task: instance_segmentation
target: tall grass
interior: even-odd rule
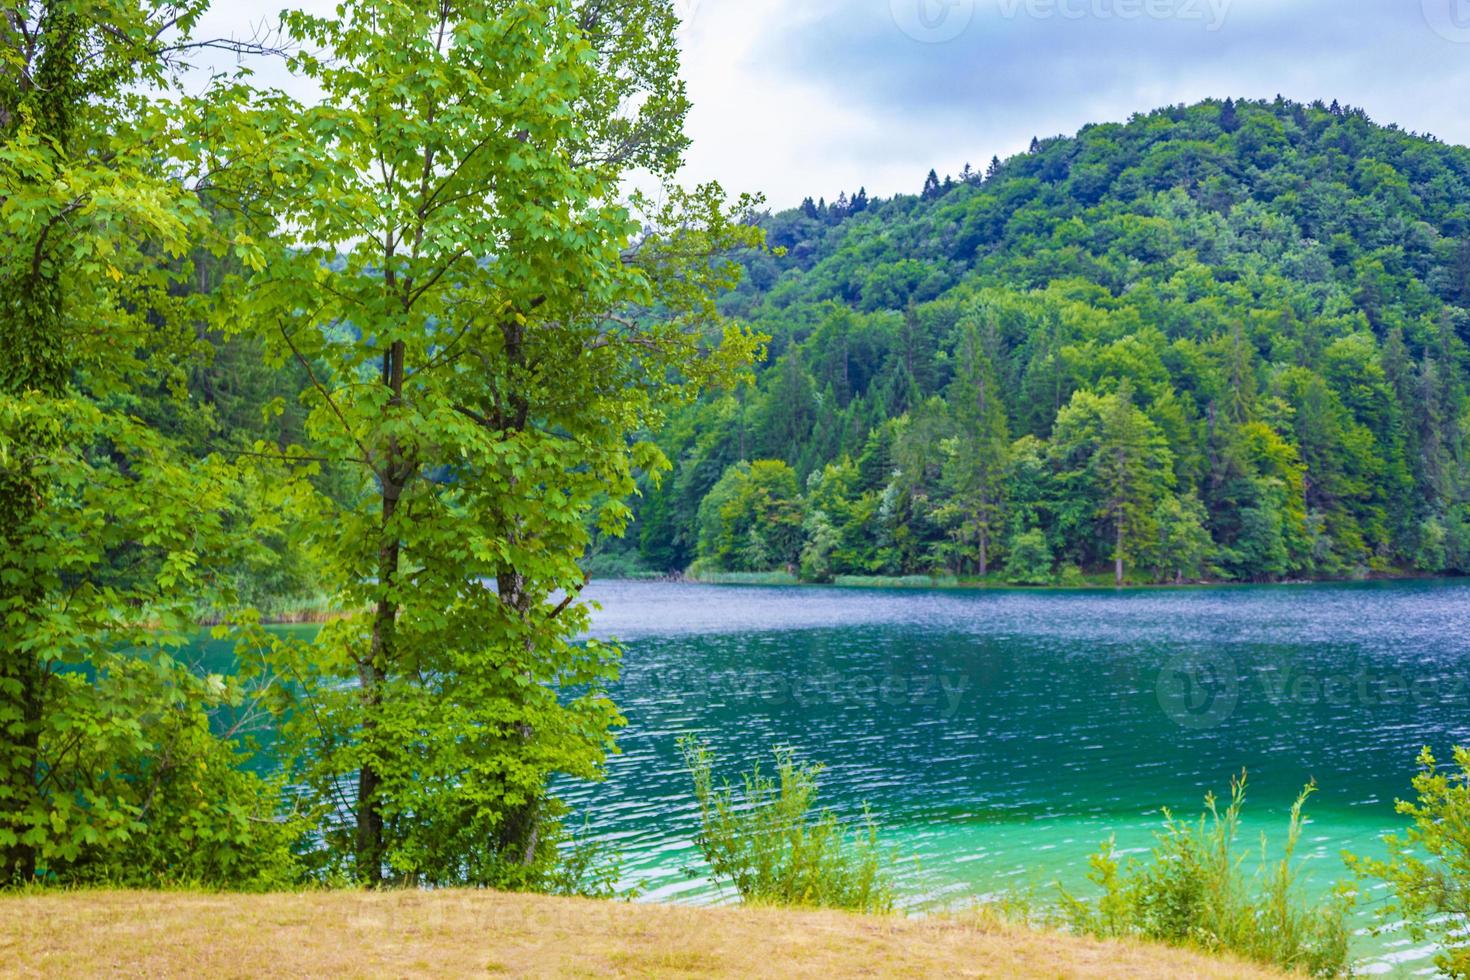
[[[797,764],[790,749],[776,749],[776,778],[765,775],[758,766],[742,776],[738,791],[727,782],[716,785],[713,769],[714,759],[706,743],[686,737],[679,743],[692,778],[701,816],[701,830],[695,842],[709,865],[714,881],[731,884],[746,903],[833,908],[872,913],[890,913],[894,905],[890,876],[893,857],[879,846],[876,827],[869,813],[857,828],[847,829],[830,810],[815,811],[821,766]]]
[[[937,588],[954,587],[959,584],[958,578],[951,576],[944,577],[923,575],[907,576],[870,576],[842,575],[835,578],[833,584],[846,587],[881,588]]]
[[[724,585],[736,585],[779,586],[800,584],[799,577],[784,571],[760,572],[720,572],[691,568],[686,574],[687,580],[701,584]]]
[[[1284,853],[1276,862],[1269,859],[1263,833],[1259,864],[1253,875],[1245,870],[1246,855],[1237,846],[1241,810],[1245,799],[1246,777],[1233,780],[1229,805],[1221,812],[1214,794],[1207,795],[1205,811],[1196,823],[1176,819],[1169,811],[1150,861],[1121,863],[1111,840],[1092,858],[1089,878],[1103,890],[1095,901],[1083,901],[1063,891],[1063,915],[1075,931],[1107,938],[1128,936],[1198,948],[1208,952],[1230,952],[1251,960],[1317,976],[1343,976],[1349,968],[1347,919],[1353,899],[1341,888],[1324,901],[1314,903],[1302,894],[1302,868],[1294,858],[1303,825],[1303,807],[1316,786],[1308,785],[1292,807]]]

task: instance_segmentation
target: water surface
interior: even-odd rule
[[[823,799],[840,812],[856,815],[866,803],[906,860],[899,883],[907,905],[921,908],[962,904],[1007,888],[1034,886],[1048,896],[1056,879],[1085,890],[1086,857],[1113,834],[1123,850],[1146,849],[1166,807],[1193,815],[1207,790],[1226,792],[1232,773],[1250,773],[1245,838],[1282,838],[1291,801],[1311,779],[1319,785],[1300,852],[1310,857],[1317,888],[1345,876],[1340,852],[1378,853],[1380,834],[1401,825],[1392,803],[1407,792],[1419,748],[1470,741],[1470,586],[1456,582],[1104,592],[995,592],[716,587],[597,582],[588,594],[602,604],[593,632],[625,642],[624,672],[613,693],[629,721],[604,784],[566,788],[591,835],[623,853],[626,882],[656,900],[713,901],[720,897],[690,874],[695,813],[675,741],[684,733],[706,737],[731,775],[783,744],[826,766]],[[1359,942],[1369,970],[1420,971],[1427,952],[1393,936]]]

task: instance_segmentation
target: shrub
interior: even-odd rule
[[[1008,583],[1020,585],[1045,585],[1052,581],[1053,556],[1045,535],[1039,528],[1015,534],[1011,539],[1003,575]]]
[[[1104,891],[1096,902],[1082,901],[1063,891],[1063,912],[1073,930],[1105,938],[1135,937],[1214,952],[1228,952],[1263,963],[1318,976],[1337,976],[1347,972],[1349,894],[1340,888],[1324,902],[1312,903],[1300,894],[1301,868],[1293,859],[1303,823],[1302,808],[1315,787],[1308,785],[1292,808],[1284,854],[1276,863],[1267,860],[1263,834],[1260,866],[1253,878],[1243,871],[1245,859],[1235,844],[1247,784],[1244,775],[1233,781],[1230,803],[1222,813],[1213,794],[1206,796],[1206,811],[1196,824],[1178,820],[1168,811],[1151,861],[1120,863],[1111,840],[1092,858],[1089,878]]]
[[[705,742],[684,738],[679,744],[692,779],[701,817],[701,830],[695,842],[712,871],[712,880],[731,884],[745,902],[781,905],[834,908],[871,913],[887,913],[894,907],[890,876],[893,857],[879,847],[876,826],[866,810],[863,822],[854,831],[844,826],[830,810],[815,811],[821,766],[797,764],[790,749],[776,749],[777,778],[765,776],[758,765],[743,776],[739,793],[728,782],[715,786],[712,754]]]
[[[1412,826],[1402,835],[1385,838],[1391,856],[1387,862],[1350,857],[1349,862],[1359,873],[1384,879],[1392,889],[1393,899],[1381,912],[1389,922],[1404,923],[1416,942],[1432,938],[1441,949],[1435,963],[1443,973],[1453,977],[1470,977],[1470,947],[1466,943],[1467,910],[1470,906],[1470,748],[1458,747],[1452,750],[1456,771],[1443,772],[1430,749],[1425,748],[1419,757],[1420,772],[1413,780],[1416,802],[1398,801],[1398,812],[1412,818]]]
[[[1086,575],[1078,565],[1068,563],[1063,565],[1058,571],[1056,578],[1056,584],[1068,588],[1077,588],[1084,587],[1089,584]]]

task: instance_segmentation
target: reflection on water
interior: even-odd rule
[[[918,861],[905,864],[902,888],[913,906],[955,903],[1021,883],[1078,882],[1096,845],[1115,833],[1122,848],[1146,848],[1164,805],[1193,814],[1207,789],[1226,790],[1232,773],[1250,772],[1245,841],[1263,830],[1280,840],[1292,798],[1310,778],[1320,784],[1302,847],[1314,860],[1320,885],[1343,876],[1341,850],[1374,851],[1381,831],[1398,825],[1392,801],[1406,792],[1418,749],[1470,740],[1470,587],[1455,582],[1105,593],[919,592],[597,583],[588,594],[603,605],[593,630],[625,641],[625,663],[614,697],[630,721],[603,785],[564,787],[594,836],[623,852],[627,879],[656,899],[717,900],[707,886],[685,874],[695,816],[675,742],[680,733],[703,734],[732,773],[782,743],[826,765],[824,799],[850,815],[869,802],[890,841]],[[1390,938],[1363,942],[1381,970],[1390,958],[1422,970],[1426,952]]]

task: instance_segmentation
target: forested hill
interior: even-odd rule
[[[646,480],[632,545],[646,569],[795,570],[815,581],[842,575],[958,574],[1040,583],[1123,567],[1130,580],[1336,578],[1394,571],[1470,571],[1470,481],[1466,450],[1470,323],[1470,150],[1374,123],[1359,110],[1276,103],[1209,102],[1164,110],[1033,144],[1030,152],[944,181],[931,174],[921,195],[869,201],[866,192],[766,217],[770,243],[786,253],[747,257],[748,281],[726,302],[772,338],[753,387],[706,399],[673,418],[660,440],[674,468],[660,483]]]

